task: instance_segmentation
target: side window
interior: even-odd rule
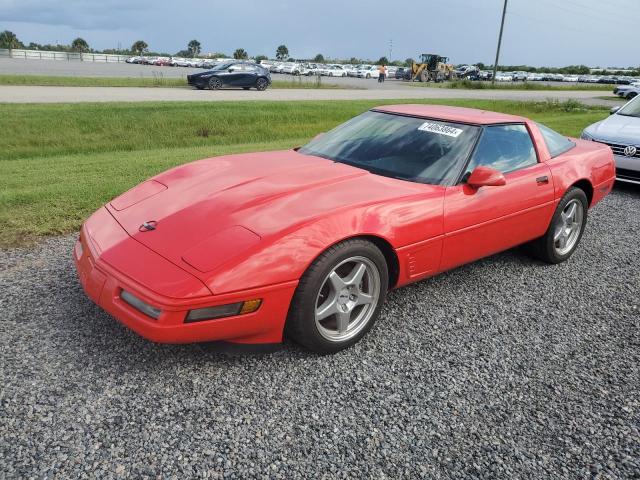
[[[576,144],[557,132],[541,124],[537,123],[537,125],[545,141],[547,147],[552,158],[553,158],[573,148]]]
[[[506,173],[533,165],[537,163],[537,158],[532,140],[527,129],[524,125],[503,125],[485,127],[466,172],[471,173],[477,166],[487,166]]]

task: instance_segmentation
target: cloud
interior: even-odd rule
[[[154,4],[151,0],[139,0],[135,2],[124,0],[106,0],[96,1],[74,0],[57,1],[35,0],[0,0],[0,17],[6,22],[18,22],[36,24],[66,26],[83,30],[98,29],[117,29],[134,26],[144,20],[145,14],[150,11]]]

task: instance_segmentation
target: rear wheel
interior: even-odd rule
[[[213,77],[211,78],[210,78],[208,83],[209,89],[214,90],[220,89],[223,85],[221,80],[217,77]]]
[[[629,92],[627,96],[627,99],[632,99],[637,96],[637,93],[635,92]]]
[[[332,247],[318,257],[301,278],[291,304],[286,326],[286,334],[299,343],[314,351],[321,353],[331,353],[339,351],[356,343],[369,331],[378,316],[386,295],[388,284],[388,273],[385,258],[376,246],[366,240],[352,239],[341,243]]]
[[[256,82],[256,86],[257,90],[262,91],[266,90],[266,89],[268,85],[268,81],[264,78],[258,78]]]
[[[527,251],[535,257],[548,263],[556,264],[567,260],[575,251],[583,234],[587,219],[588,202],[584,191],[573,186],[566,193],[558,205],[545,235],[533,241],[526,245]]]

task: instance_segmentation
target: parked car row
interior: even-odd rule
[[[627,85],[638,81],[638,79],[628,76],[613,76],[591,75],[568,75],[548,73],[507,72],[496,72],[496,81],[508,82],[523,81],[550,81],[561,82],[584,83],[614,84]],[[479,79],[486,80],[491,78],[491,72],[481,71],[478,75]]]
[[[203,59],[199,58],[164,57],[132,56],[126,59],[126,63],[162,66],[201,68],[209,69],[221,63],[226,62],[233,61],[233,59],[227,58]]]

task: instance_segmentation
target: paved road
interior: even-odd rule
[[[418,87],[410,88],[369,90],[325,89],[273,89],[263,92],[232,89],[216,91],[202,91],[186,88],[140,88],[118,87],[53,87],[31,86],[0,86],[0,103],[34,103],[99,102],[124,101],[130,102],[149,101],[224,101],[271,100],[280,101],[315,100],[395,99],[436,99],[440,98],[499,99],[532,101],[550,99],[566,100],[575,99],[590,104],[614,105],[620,103],[597,99],[603,92],[573,91],[526,91],[466,90]]]
[[[515,249],[391,293],[375,327],[358,345],[334,356],[316,356],[290,344],[261,355],[238,350],[223,351],[218,345],[155,345],[136,336],[90,302],[80,288],[70,257],[76,235],[49,239],[35,248],[0,251],[0,478],[269,478],[598,479],[636,478],[640,469],[640,309],[637,244],[640,228],[640,190],[619,187],[591,213],[580,247],[568,263],[552,266],[532,261]]]

